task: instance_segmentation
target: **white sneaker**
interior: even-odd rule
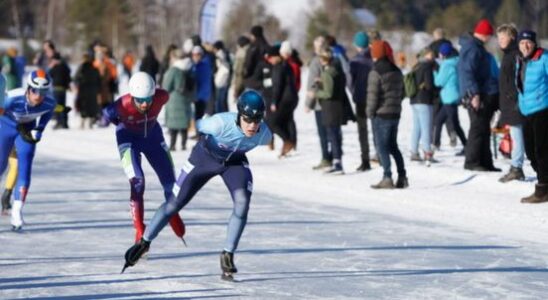
[[[22,211],[23,206],[23,202],[20,200],[14,200],[12,205],[11,214],[11,224],[16,228],[20,228],[24,223]]]

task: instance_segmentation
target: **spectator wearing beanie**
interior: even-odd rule
[[[498,43],[503,53],[501,61],[499,81],[499,108],[501,113],[499,122],[503,125],[509,125],[512,139],[512,143],[511,164],[509,172],[499,179],[500,182],[507,182],[513,180],[523,180],[525,177],[522,168],[524,162],[525,152],[525,148],[523,134],[523,128],[524,118],[520,112],[518,106],[518,97],[515,82],[516,59],[519,55],[519,50],[517,44],[517,28],[512,24],[503,24],[497,28],[497,37]]]
[[[539,203],[548,201],[548,84],[548,51],[538,46],[536,39],[536,32],[529,30],[524,30],[518,34],[518,44],[520,55],[517,67],[516,78],[518,93],[518,98],[519,108],[521,112],[525,117],[524,130],[525,149],[527,156],[531,161],[531,164],[537,175],[538,182],[535,187],[535,191],[532,195],[521,200],[522,203]]]
[[[356,107],[356,115],[361,154],[361,163],[356,170],[360,172],[366,171],[371,169],[369,152],[368,129],[366,110],[367,82],[369,73],[373,66],[373,62],[370,54],[369,43],[369,36],[364,32],[358,32],[354,35],[353,44],[358,53],[350,61],[350,73],[352,77],[352,84],[351,88],[352,98]]]
[[[490,38],[493,33],[493,28],[487,19],[482,19],[477,24],[472,34],[465,34],[458,40],[461,47],[460,58],[458,62],[459,94],[462,99],[466,99],[467,107],[470,120],[470,126],[467,145],[465,149],[465,161],[464,168],[468,170],[479,171],[502,171],[493,165],[492,154],[490,148],[490,121],[497,106],[498,101],[492,93],[492,57],[486,50],[484,45]]]
[[[368,76],[366,108],[366,113],[368,118],[372,119],[375,142],[382,167],[384,171],[382,180],[377,184],[370,186],[376,189],[406,188],[408,184],[403,158],[397,144],[397,136],[398,128],[401,112],[401,102],[404,97],[403,92],[404,88],[403,83],[403,76],[398,67],[387,58],[385,42],[381,40],[376,40],[371,44],[370,49],[371,56],[374,62],[373,67]],[[395,186],[392,179],[390,156],[392,154],[397,166],[398,178]]]
[[[294,83],[296,91],[296,95],[295,104],[297,105],[299,100],[298,97],[298,93],[301,87],[301,68],[303,64],[300,58],[299,54],[297,50],[293,49],[289,40],[285,40],[287,41],[282,42],[280,48],[280,54],[283,59],[290,67],[293,75]],[[297,131],[296,124],[293,118],[290,124],[290,139],[294,149],[296,150],[297,146]]]
[[[458,77],[457,70],[457,66],[459,58],[456,51],[452,46],[451,43],[444,43],[439,46],[439,51],[441,58],[440,70],[434,71],[434,84],[441,89],[440,93],[442,105],[440,111],[436,114],[434,122],[434,137],[433,144],[439,148],[440,144],[442,127],[446,121],[451,124],[455,131],[463,146],[466,146],[467,140],[459,121],[458,112],[458,108],[460,101]]]
[[[298,98],[293,74],[289,65],[280,55],[280,47],[276,46],[271,46],[267,52],[267,60],[272,66],[272,101],[270,107],[272,115],[270,124],[272,131],[282,138],[283,142],[283,146],[279,158],[285,157],[290,151],[294,149],[294,144],[291,138],[291,124],[293,121],[293,114],[297,104]]]

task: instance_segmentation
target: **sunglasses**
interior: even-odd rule
[[[262,120],[262,116],[253,117],[243,116],[242,117],[243,121],[247,123],[252,123],[257,124],[261,122]]]
[[[30,92],[36,95],[40,95],[42,96],[47,94],[48,90],[46,89],[41,89],[33,88],[29,88]]]
[[[140,104],[145,103],[150,104],[152,101],[152,97],[141,98],[133,97],[136,102]]]

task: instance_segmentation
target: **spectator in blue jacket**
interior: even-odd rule
[[[460,38],[459,43],[461,46],[460,58],[458,64],[458,75],[459,81],[460,97],[464,99],[467,107],[470,119],[470,127],[468,137],[468,142],[465,151],[465,161],[464,168],[468,170],[479,171],[502,171],[494,166],[490,146],[490,121],[498,103],[496,93],[499,90],[493,86],[492,56],[485,49],[484,44],[490,39],[494,32],[493,28],[487,19],[482,19],[477,24],[472,34],[466,34]]]
[[[439,48],[439,54],[442,59],[439,70],[434,71],[434,83],[437,87],[441,87],[440,95],[442,103],[442,107],[436,116],[435,120],[434,135],[434,140],[433,144],[437,147],[440,147],[440,142],[443,123],[447,121],[452,124],[451,128],[454,128],[463,146],[466,146],[467,140],[459,121],[458,112],[458,108],[460,101],[458,76],[457,71],[457,67],[459,59],[457,52],[453,48],[450,42],[442,44]]]
[[[194,64],[193,68],[194,76],[196,83],[196,100],[194,101],[195,109],[195,120],[199,120],[204,116],[208,101],[211,97],[212,89],[212,68],[209,59],[204,58],[204,52],[201,46],[194,46],[191,53]]]
[[[538,47],[536,39],[536,34],[534,31],[526,30],[521,32],[518,37],[520,56],[517,66],[516,75],[519,108],[521,112],[525,117],[524,129],[525,149],[527,157],[531,160],[531,164],[537,175],[538,182],[535,187],[535,192],[531,195],[521,199],[521,203],[535,203],[548,202],[548,50]]]

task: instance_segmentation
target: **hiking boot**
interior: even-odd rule
[[[406,176],[398,176],[398,178],[395,187],[400,189],[407,188],[409,186],[408,179]]]
[[[336,163],[334,164],[333,164],[332,168],[328,169],[325,173],[325,174],[334,175],[340,175],[344,174],[344,169],[343,171],[342,164],[340,163]]]
[[[423,161],[419,154],[420,153],[411,153],[410,159],[411,161],[415,161],[422,162]]]
[[[506,174],[499,179],[499,182],[505,183],[514,180],[524,180],[525,178],[522,168],[517,168],[512,166],[507,174]]]
[[[318,165],[314,166],[313,165],[313,170],[320,170],[326,168],[328,168],[332,166],[332,162],[328,160],[322,159]]]
[[[525,197],[521,199],[521,203],[540,203],[547,202],[548,200],[548,184],[536,184],[535,186],[535,190],[533,194],[527,197]]]
[[[376,189],[392,189],[395,187],[392,179],[393,178],[385,177],[377,184],[373,185],[371,185],[371,188]]]
[[[233,259],[233,253],[228,252],[224,250],[223,250],[220,256],[220,263],[222,271],[225,272],[233,273],[237,273],[237,269],[235,266]]]
[[[370,170],[371,170],[371,168],[370,164],[368,160],[362,160],[361,166],[357,167],[356,171],[360,172],[364,172]]]

